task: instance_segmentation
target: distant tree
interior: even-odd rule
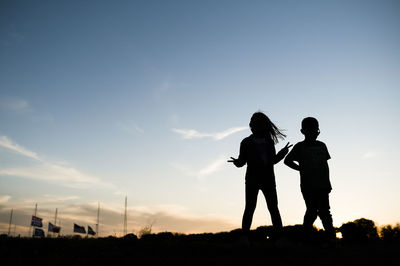
[[[383,226],[380,231],[380,233],[382,240],[387,241],[400,241],[400,224],[397,224],[393,227],[390,225]]]
[[[354,222],[349,222],[342,225],[339,230],[342,234],[343,240],[348,241],[369,241],[378,240],[379,236],[374,221],[368,219],[362,218],[358,219],[353,221]]]
[[[141,238],[146,235],[150,235],[152,232],[152,224],[149,225],[144,227],[140,229],[138,233],[138,237]]]

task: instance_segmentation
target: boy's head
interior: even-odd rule
[[[301,124],[302,128],[301,127],[301,132],[305,137],[306,140],[316,140],[320,132],[319,128],[319,124],[317,119],[313,117],[307,117],[303,119]]]

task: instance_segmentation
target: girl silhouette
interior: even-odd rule
[[[282,224],[280,213],[278,208],[278,204],[274,170],[274,165],[283,159],[288,152],[291,146],[288,142],[285,147],[277,153],[274,145],[278,142],[278,138],[284,139],[286,135],[282,133],[280,129],[262,112],[255,112],[252,116],[249,124],[252,134],[241,141],[239,157],[236,159],[232,157],[228,162],[232,162],[236,167],[243,167],[247,162],[247,167],[245,179],[245,208],[242,221],[242,230],[247,240],[250,229],[254,213],[256,206],[258,193],[260,189],[264,194],[271,217],[272,223],[275,231],[280,231]]]

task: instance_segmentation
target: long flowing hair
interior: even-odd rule
[[[266,133],[267,137],[271,138],[274,142],[275,144],[279,142],[278,138],[283,140],[286,136],[282,131],[284,130],[278,128],[264,113],[260,112],[257,112],[252,115],[249,125],[253,133],[259,133],[262,129],[262,133]]]

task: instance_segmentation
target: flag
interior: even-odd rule
[[[96,233],[89,225],[88,227],[88,234],[92,235],[96,235]]]
[[[51,222],[49,222],[48,229],[49,232],[58,233],[60,233],[61,227],[53,225]]]
[[[86,233],[86,231],[84,227],[82,226],[80,226],[74,223],[74,229],[73,231],[77,233],[87,234]]]
[[[36,216],[32,216],[31,225],[32,226],[38,227],[42,227],[43,226],[42,223],[42,218],[40,218]]]
[[[35,228],[33,236],[44,237],[45,235],[43,230],[41,229]]]

